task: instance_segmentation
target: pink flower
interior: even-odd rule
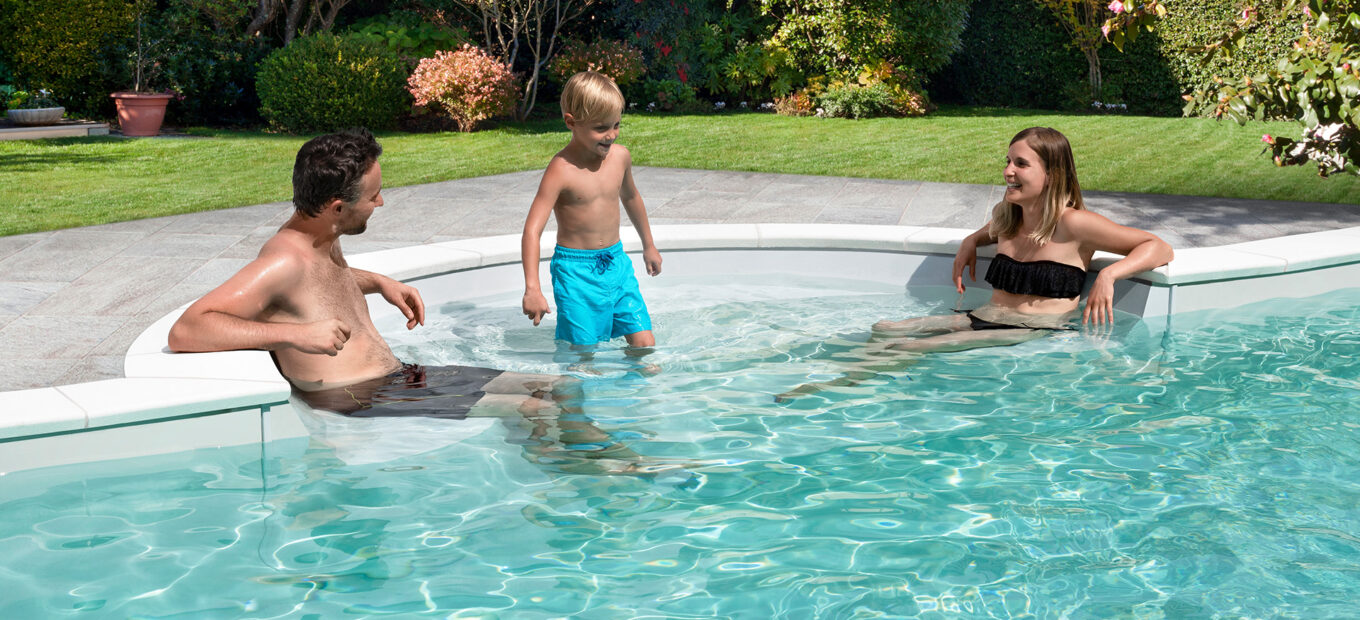
[[[1125,6],[1121,0],[1114,0],[1108,5],[1108,9],[1116,14],[1119,14],[1125,11]]]
[[[1303,13],[1307,16],[1311,17],[1312,15],[1312,11],[1311,13],[1310,7],[1305,6],[1304,8],[1303,6]]]
[[[1110,31],[1110,26],[1107,24],[1101,26],[1101,31],[1104,37],[1108,39]]]
[[[1241,20],[1248,20],[1251,16],[1255,14],[1256,10],[1252,7],[1248,7],[1242,11]]]
[[[1261,141],[1268,144],[1274,144],[1273,137],[1268,134],[1262,134]]]
[[[671,45],[660,45],[659,49],[663,56],[668,56],[672,49]]]

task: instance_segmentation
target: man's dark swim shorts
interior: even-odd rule
[[[400,417],[415,416],[451,419],[465,419],[472,407],[485,395],[484,386],[504,372],[499,370],[460,366],[443,366],[427,367],[417,364],[404,364],[401,368],[386,376],[350,385],[310,392],[295,390],[299,398],[315,409],[321,409],[356,417]]]

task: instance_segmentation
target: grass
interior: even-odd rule
[[[1092,190],[1360,204],[1360,178],[1351,175],[1320,180],[1310,168],[1275,168],[1261,152],[1260,134],[1295,135],[1296,123],[1255,123],[1245,126],[1203,119],[1103,116],[976,108],[946,108],[931,116],[912,119],[851,120],[784,117],[753,113],[689,116],[627,114],[620,142],[631,147],[637,165],[988,184],[998,184],[1006,145],[1014,133],[1033,124],[1057,127],[1072,140],[1084,189]],[[305,138],[253,132],[194,130],[194,138],[139,140],[102,137],[0,142],[0,236],[288,200],[294,154]],[[540,168],[567,140],[566,130],[557,120],[540,120],[469,134],[381,134],[385,186],[392,187]]]

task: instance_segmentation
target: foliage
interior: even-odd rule
[[[436,105],[444,110],[457,124],[462,132],[471,132],[479,121],[514,112],[519,90],[519,86],[509,66],[492,57],[478,48],[466,44],[458,50],[437,52],[434,57],[422,59],[408,81],[410,91],[418,105]]]
[[[109,102],[108,94],[112,89],[109,76],[103,68],[106,51],[130,31],[132,15],[127,0],[0,0],[0,55],[7,59],[17,84],[31,88],[44,88],[60,93],[72,113],[95,114]]]
[[[856,2],[837,0],[757,0],[761,12],[775,17],[778,25],[769,42],[787,49],[794,54],[797,64],[816,74],[852,74],[877,59],[886,59],[915,73],[922,74],[942,67],[958,47],[960,35],[964,28],[969,4],[968,0],[919,0],[912,2],[889,0],[864,0]]]
[[[1057,18],[1058,22],[1070,37],[1070,44],[1080,51],[1087,60],[1090,91],[1093,98],[1100,98],[1102,80],[1100,64],[1099,51],[1104,39],[1101,27],[1106,16],[1106,7],[1102,0],[1035,0]],[[1122,6],[1122,0],[1112,0],[1110,6]]]
[[[521,120],[526,119],[536,104],[541,74],[556,53],[565,26],[582,17],[598,0],[522,0],[504,1],[482,0],[454,0],[481,20],[486,49],[507,67],[514,68],[521,59],[520,54],[521,48],[528,53],[524,60],[528,68],[516,110],[516,117]]]
[[[648,101],[647,110],[672,111],[678,109],[685,110],[696,102],[696,94],[694,89],[686,83],[678,79],[649,79],[643,81],[643,98]]]
[[[274,127],[293,133],[330,131],[357,126],[379,129],[390,127],[398,115],[409,108],[410,100],[404,88],[405,66],[398,56],[384,47],[362,38],[320,34],[298,39],[288,46],[273,52],[262,62],[256,84],[261,104],[261,113]]]
[[[432,57],[439,51],[456,50],[471,40],[471,36],[465,29],[428,21],[418,13],[401,11],[363,19],[350,26],[348,30],[361,37],[383,45],[400,55],[414,67],[420,59]]]
[[[61,107],[61,104],[54,99],[49,91],[45,90],[32,91],[16,90],[8,86],[0,86],[0,96],[3,96],[6,109],[35,109]]]
[[[787,96],[776,98],[774,102],[775,112],[780,115],[797,117],[814,115],[816,107],[816,99],[805,90],[801,90]]]
[[[642,51],[621,41],[602,39],[591,43],[583,43],[579,41],[570,41],[563,46],[556,56],[549,64],[549,73],[559,83],[563,84],[573,75],[582,71],[595,71],[611,77],[616,84],[622,88],[638,80],[645,72]]]
[[[857,119],[896,115],[897,111],[891,91],[883,84],[863,85],[856,83],[833,85],[819,96],[818,102],[826,117]]]
[[[806,82],[806,77],[796,64],[793,55],[786,49],[770,43],[754,43],[742,42],[726,58],[722,66],[724,80],[716,80],[723,92],[746,99],[755,100],[764,100],[789,94],[798,85]]]
[[[169,118],[181,124],[241,124],[257,122],[259,102],[255,92],[256,67],[269,50],[258,41],[243,34],[248,6],[238,0],[169,0],[149,24],[150,35],[163,46],[160,70],[162,80],[169,89],[178,94],[178,102],[166,110]]]
[[[1304,128],[1301,140],[1263,135],[1276,165],[1316,164],[1320,177],[1344,171],[1360,174],[1360,32],[1360,0],[1279,0],[1274,4],[1281,16],[1301,23],[1301,35],[1294,41],[1289,52],[1267,71],[1228,79],[1216,78],[1214,84],[1187,97],[1186,114],[1208,107],[1216,118],[1229,117],[1241,124],[1251,120],[1279,117],[1296,119]],[[1154,0],[1144,4],[1121,8],[1105,25],[1113,43],[1122,45],[1138,36],[1138,28],[1151,29],[1169,12],[1161,3]],[[1262,10],[1253,5],[1241,11],[1233,27],[1205,47],[1210,57],[1219,53],[1231,53],[1261,16]]]

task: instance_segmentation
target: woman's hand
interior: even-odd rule
[[[956,254],[953,264],[952,277],[958,293],[962,294],[966,290],[963,281],[963,271],[967,268],[970,280],[976,283],[977,245],[973,235],[968,235],[962,242]]]
[[[1113,324],[1113,287],[1115,278],[1109,275],[1108,271],[1102,270],[1097,276],[1091,288],[1083,314],[1083,324],[1093,323],[1099,325],[1105,322]]]

